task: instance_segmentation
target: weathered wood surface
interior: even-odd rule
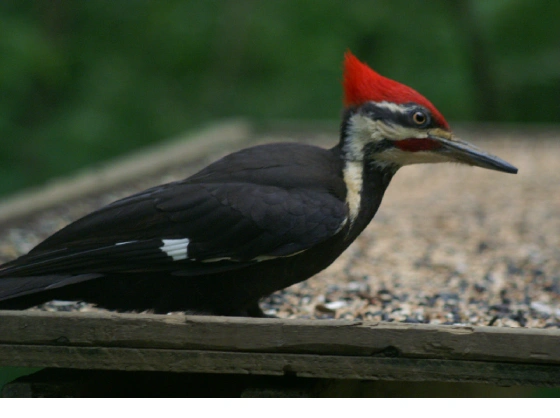
[[[141,314],[65,313],[0,311],[0,365],[89,369],[99,369],[283,375],[288,374],[307,377],[384,380],[485,382],[503,384],[560,385],[560,330],[446,326],[365,322],[338,320],[327,321],[264,319]]]
[[[505,363],[470,361],[374,357],[364,356],[344,356],[300,354],[255,353],[159,349],[140,349],[113,347],[26,346],[0,346],[0,364],[16,361],[20,366],[137,371],[155,371],[279,376],[288,375],[311,378],[377,380],[465,382],[489,383],[499,385],[523,385],[560,386],[560,366],[556,365]]]
[[[382,355],[415,358],[560,364],[560,330],[456,326],[442,326],[415,324],[367,322],[340,320],[319,321],[315,320],[294,320],[139,314],[21,312],[15,311],[0,311],[0,344],[144,348],[158,348],[217,351],[368,356]]]

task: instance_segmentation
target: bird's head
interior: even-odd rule
[[[350,160],[371,162],[380,168],[391,167],[395,169],[405,165],[420,163],[453,162],[466,164],[509,173],[517,173],[517,168],[503,160],[484,151],[454,136],[446,120],[430,101],[416,91],[409,87],[380,75],[358,60],[351,52],[345,54],[343,87],[346,110],[342,130],[343,141],[342,145],[346,158]]]

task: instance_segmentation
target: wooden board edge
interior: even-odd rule
[[[450,360],[379,358],[359,356],[340,356],[292,354],[213,352],[194,350],[140,349],[122,348],[90,347],[17,346],[0,345],[0,365],[15,364],[20,366],[37,367],[113,370],[235,374],[271,375],[276,376],[287,375],[296,377],[365,380],[388,380],[417,382],[428,381],[486,383],[501,385],[522,385],[555,386],[560,385],[560,365],[517,364]]]
[[[81,346],[219,351],[254,352],[297,354],[389,356],[407,358],[417,358],[551,364],[560,364],[560,334],[558,330],[496,328],[492,327],[463,327],[421,324],[410,324],[337,320],[332,321],[211,317],[174,315],[53,313],[35,312],[0,311],[0,344],[56,346]]]

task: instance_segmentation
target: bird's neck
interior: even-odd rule
[[[385,192],[398,167],[393,165],[389,166],[381,165],[366,159],[357,160],[349,157],[346,153],[346,148],[342,139],[339,144],[331,150],[343,160],[342,171],[342,175],[347,188],[346,201],[349,212],[349,217],[348,221],[349,227],[348,234],[355,237],[367,226],[377,211],[380,205]]]
[[[352,225],[352,232],[356,234],[360,234],[370,222],[376,213],[382,201],[385,192],[398,168],[393,166],[380,168],[379,166],[367,161],[362,162],[362,186],[360,196],[360,208],[357,216]]]

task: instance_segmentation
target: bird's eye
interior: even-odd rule
[[[428,120],[428,116],[423,112],[419,111],[416,111],[412,116],[412,118],[415,124],[419,126],[425,125],[426,124]]]

